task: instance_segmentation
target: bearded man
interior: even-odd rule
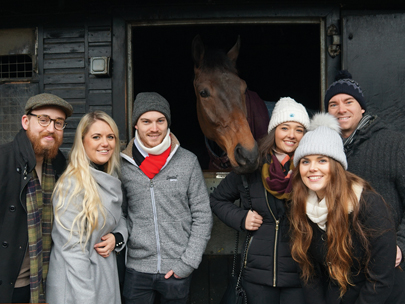
[[[51,228],[53,216],[51,198],[55,180],[62,174],[66,164],[65,158],[59,149],[63,139],[63,131],[66,125],[65,119],[72,115],[73,109],[69,103],[57,96],[51,94],[43,93],[30,98],[25,107],[25,113],[22,117],[22,128],[12,142],[0,146],[0,251],[0,303],[45,303],[45,281],[47,276],[51,244]]]

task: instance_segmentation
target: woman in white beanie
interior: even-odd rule
[[[301,141],[296,151],[294,161],[296,168],[293,175],[293,189],[290,214],[292,251],[293,258],[299,263],[302,272],[301,276],[307,303],[326,303],[330,304],[361,303],[396,303],[396,292],[391,290],[394,282],[395,271],[396,241],[394,223],[382,197],[374,191],[366,181],[347,171],[347,163],[339,128],[339,124],[335,118],[328,114],[316,114],[311,122],[310,128]]]
[[[298,265],[292,258],[290,250],[289,225],[285,204],[291,192],[291,178],[292,160],[294,152],[309,125],[309,118],[304,106],[287,97],[279,99],[273,111],[268,130],[269,134],[265,137],[259,145],[260,159],[260,168],[254,172],[245,176],[245,183],[243,177],[232,172],[224,179],[211,195],[211,206],[214,213],[227,225],[239,231],[250,231],[251,237],[248,241],[248,247],[247,252],[243,259],[242,286],[246,291],[248,303],[260,304],[265,303],[284,303],[305,304],[298,271]],[[238,207],[233,203],[240,198],[244,208]]]

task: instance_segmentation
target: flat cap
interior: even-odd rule
[[[47,93],[42,93],[37,95],[36,95],[29,98],[26,104],[25,109],[25,113],[27,114],[33,110],[33,109],[46,106],[54,106],[59,107],[65,112],[66,116],[66,117],[70,117],[73,112],[73,106],[63,99],[55,95]]]

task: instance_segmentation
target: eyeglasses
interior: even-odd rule
[[[64,119],[59,118],[55,119],[51,119],[48,115],[38,115],[30,113],[26,114],[29,115],[34,116],[38,118],[38,122],[41,126],[45,127],[49,126],[52,121],[54,122],[54,128],[57,130],[63,130],[66,126],[67,124]]]

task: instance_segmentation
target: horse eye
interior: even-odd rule
[[[209,91],[205,89],[203,89],[203,90],[199,92],[200,96],[204,98],[206,98],[210,96]]]

